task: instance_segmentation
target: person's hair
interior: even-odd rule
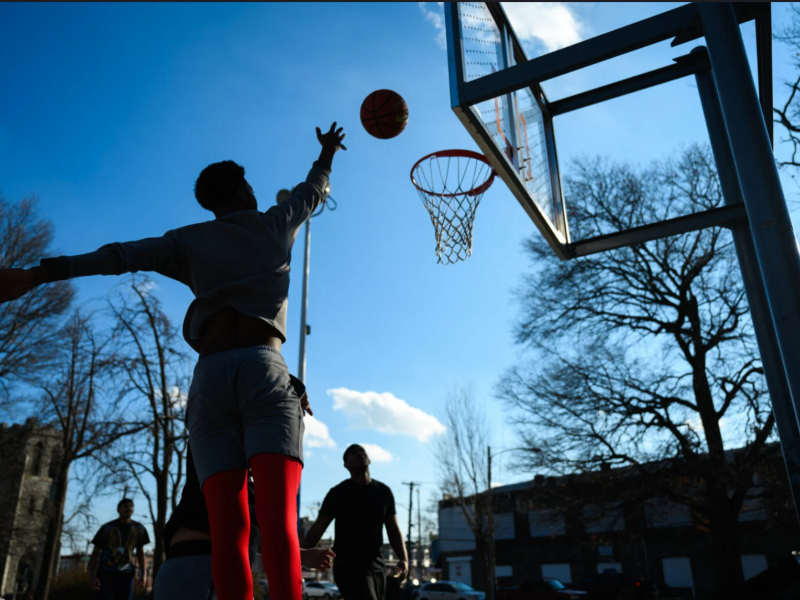
[[[195,183],[194,194],[199,204],[204,208],[213,212],[215,208],[236,195],[237,191],[245,185],[245,169],[233,161],[227,160],[212,164],[203,169]]]
[[[362,446],[358,444],[350,444],[352,445],[348,446],[344,453],[343,458],[343,462],[346,462],[348,456],[352,451],[359,450],[363,450]]]
[[[124,504],[129,503],[134,504],[134,502],[132,499],[128,498],[122,498],[124,499],[120,500],[117,506],[117,510],[118,509]]]

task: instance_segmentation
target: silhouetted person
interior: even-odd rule
[[[316,546],[331,522],[335,520],[334,551],[336,555],[333,567],[334,578],[344,600],[383,600],[385,591],[384,563],[381,552],[384,525],[391,545],[399,559],[397,566],[397,577],[402,581],[408,574],[407,550],[397,521],[394,497],[389,487],[372,478],[369,470],[370,460],[364,448],[359,445],[351,445],[346,450],[343,457],[345,467],[350,473],[350,477],[330,490],[324,500],[317,519],[308,532],[303,543],[303,548],[312,548]]]
[[[291,386],[289,372],[279,350],[286,339],[286,318],[292,245],[299,229],[324,199],[334,154],[343,146],[344,133],[333,124],[327,133],[316,130],[322,149],[305,182],[295,187],[288,200],[261,213],[243,167],[229,160],[207,166],[195,182],[195,195],[200,205],[214,213],[216,219],[171,230],[161,237],[107,245],[90,254],[44,259],[33,269],[0,269],[0,302],[12,301],[42,283],[92,275],[112,275],[151,270],[186,284],[195,295],[184,320],[183,337],[200,355],[192,380],[187,408],[187,425],[199,481],[208,508],[212,546],[213,578],[219,600],[253,600],[253,584],[248,558],[249,520],[247,485],[248,467],[252,471],[256,490],[256,510],[262,533],[262,558],[274,599],[302,600],[302,578],[298,538],[296,498],[302,470],[303,406]]]
[[[94,549],[88,566],[90,587],[95,590],[94,600],[132,600],[135,575],[138,566],[140,584],[144,584],[145,570],[145,560],[143,546],[150,543],[147,531],[141,523],[132,520],[134,505],[132,500],[125,498],[118,503],[117,511],[120,518],[103,525],[92,539]],[[132,563],[134,550],[136,552],[137,566]]]

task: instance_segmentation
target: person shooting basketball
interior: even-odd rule
[[[305,182],[295,187],[288,200],[261,213],[243,167],[230,160],[208,165],[195,183],[195,197],[202,207],[213,212],[216,219],[171,230],[159,237],[124,243],[112,243],[88,254],[41,259],[40,266],[27,269],[0,269],[0,303],[15,300],[40,284],[90,275],[116,275],[146,271],[156,272],[187,285],[195,295],[183,323],[184,338],[199,354],[190,389],[186,420],[196,469],[209,512],[214,584],[219,600],[253,600],[253,586],[248,557],[249,518],[247,484],[248,465],[254,476],[256,513],[262,532],[262,558],[273,598],[284,600],[302,600],[302,580],[296,522],[296,497],[302,470],[303,415],[310,408],[297,397],[279,350],[286,339],[287,302],[292,244],[300,227],[324,199],[335,152],[345,148],[343,130],[334,123],[326,134],[315,129],[322,149]]]

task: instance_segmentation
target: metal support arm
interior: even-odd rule
[[[709,69],[710,65],[707,55],[690,54],[685,56],[674,59],[677,64],[655,70],[579,94],[551,102],[548,107],[551,116],[555,116],[652,87]]]
[[[716,208],[692,214],[634,228],[621,232],[598,236],[575,242],[570,245],[573,257],[579,257],[668,237],[715,226],[733,227],[746,223],[747,212],[743,204]]]

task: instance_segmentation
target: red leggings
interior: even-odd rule
[[[296,498],[300,483],[302,467],[297,460],[280,454],[262,453],[253,457],[250,462],[255,484],[256,515],[260,529],[262,560],[273,600],[302,600],[302,580],[298,534]],[[253,585],[248,554],[250,523],[246,480],[247,471],[243,469],[215,473],[202,484],[208,510],[212,542],[212,569],[214,585],[219,600],[253,600]]]

